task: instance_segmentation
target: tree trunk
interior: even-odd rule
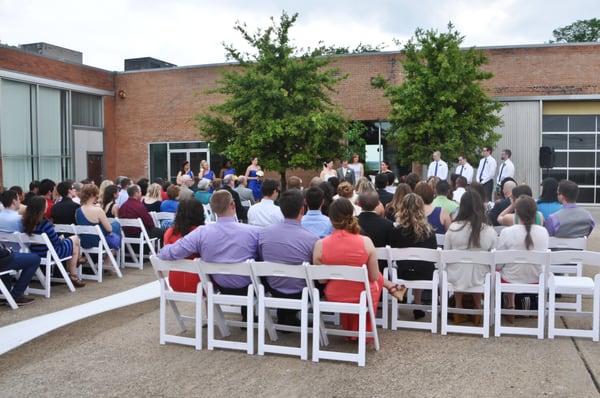
[[[280,178],[281,190],[282,192],[286,190],[287,183],[286,174],[286,170],[284,169],[285,170],[280,170]]]
[[[424,175],[423,174],[423,164],[422,164],[419,162],[412,162],[412,172],[417,174],[420,176]]]

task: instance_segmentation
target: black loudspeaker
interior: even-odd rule
[[[539,160],[540,168],[553,168],[554,162],[554,149],[551,147],[545,146],[543,146],[539,148]]]

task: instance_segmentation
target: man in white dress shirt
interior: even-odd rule
[[[434,176],[439,178],[442,180],[447,180],[448,174],[448,167],[446,162],[441,159],[441,151],[435,151],[432,155],[433,160],[428,167],[427,178]]]
[[[485,201],[488,202],[492,200],[492,195],[494,184],[494,180],[496,169],[497,164],[495,159],[491,156],[492,152],[492,147],[484,147],[482,151],[482,157],[479,163],[479,166],[476,173],[476,181],[483,185],[484,191],[486,196]]]
[[[248,211],[248,223],[251,225],[259,226],[263,227],[281,222],[285,219],[279,207],[273,202],[277,199],[279,192],[279,185],[277,181],[271,179],[267,179],[263,181],[262,190],[263,197],[260,202],[250,207]]]
[[[510,177],[514,179],[515,172],[515,168],[511,158],[512,152],[508,149],[504,149],[501,154],[501,160],[504,162],[500,165],[498,175],[496,181],[496,193],[499,194],[500,187],[503,180]]]
[[[464,177],[469,185],[471,184],[473,176],[473,168],[468,162],[465,156],[463,155],[458,157],[458,165],[455,170],[455,174]]]

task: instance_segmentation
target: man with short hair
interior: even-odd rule
[[[51,210],[54,204],[54,193],[56,185],[55,182],[49,179],[45,179],[40,182],[39,191],[39,195],[45,197],[47,205],[46,210],[44,216],[49,219],[51,218]]]
[[[127,189],[128,199],[119,209],[119,218],[126,219],[133,219],[140,218],[150,238],[157,238],[162,241],[163,236],[163,232],[161,229],[156,227],[153,220],[142,201],[141,189],[136,185],[129,185]],[[125,235],[130,237],[139,236],[140,232],[140,228],[130,227],[123,227],[123,231]]]
[[[292,176],[288,179],[287,184],[287,189],[297,189],[301,191],[303,190],[303,184],[302,179],[296,176]]]
[[[193,199],[194,195],[193,191],[190,188],[193,183],[193,178],[186,174],[183,174],[180,178],[180,189],[178,199],[180,201],[186,200]]]
[[[22,202],[25,206],[27,206],[31,198],[40,194],[39,193],[40,182],[36,180],[33,180],[29,185],[29,190],[25,195]]]
[[[446,162],[441,159],[441,151],[435,151],[432,155],[432,161],[428,167],[427,178],[432,177],[437,177],[442,180],[446,180],[448,176],[448,167]]]
[[[308,209],[301,222],[303,228],[311,232],[320,238],[330,235],[333,229],[330,219],[322,214],[321,210],[324,200],[324,193],[322,189],[318,187],[311,187],[305,191],[305,201]]]
[[[80,196],[84,183],[78,182],[73,182],[72,187],[74,191],[73,195],[72,196],[72,201],[80,205]],[[89,184],[95,185],[93,181]]]
[[[252,225],[264,227],[265,226],[281,222],[284,218],[279,207],[274,203],[278,196],[279,192],[279,186],[278,182],[272,179],[265,179],[262,186],[262,191],[263,197],[260,202],[250,207],[248,211],[248,223]]]
[[[12,190],[8,190],[0,193],[0,200],[4,208],[0,212],[0,231],[8,233],[19,232],[23,232],[22,216],[18,214],[18,211],[20,204],[18,200],[18,194]]]
[[[358,222],[361,229],[361,234],[367,236],[372,240],[375,247],[384,247],[390,244],[391,235],[394,233],[394,227],[392,222],[376,213],[375,210],[379,203],[379,197],[376,192],[368,191],[360,194],[358,198],[358,205],[362,210],[358,217]],[[388,265],[386,260],[379,260],[379,266],[381,273]]]
[[[393,194],[387,191],[386,188],[389,184],[389,179],[387,174],[381,173],[376,175],[375,184],[376,190],[379,196],[380,201],[384,207],[393,199]]]
[[[128,189],[132,184],[132,180],[126,177],[122,177],[119,182],[120,189],[116,202],[116,203],[120,209],[123,205],[130,197],[128,193]],[[141,193],[141,188],[140,190],[140,195]]]
[[[229,174],[223,178],[222,183],[221,189],[227,190],[232,196],[234,200],[236,207],[236,213],[238,220],[243,222],[247,222],[247,209],[242,206],[239,194],[234,190],[235,180],[235,175]]]
[[[466,191],[467,183],[467,179],[463,176],[457,176],[455,184],[456,184],[456,188],[453,193],[453,199],[456,203],[460,204],[460,201],[463,195]]]
[[[59,183],[57,187],[57,193],[61,196],[61,200],[52,207],[51,216],[54,224],[75,224],[76,222],[75,214],[80,205],[74,202],[73,198],[75,195],[75,190],[71,181],[67,180]]]
[[[487,202],[493,200],[492,195],[494,184],[494,178],[496,170],[496,160],[492,156],[492,147],[483,147],[482,153],[482,157],[479,164],[476,175],[477,182],[479,182],[483,187],[486,197],[483,199]]]
[[[516,183],[512,181],[508,181],[503,185],[503,190],[504,198],[496,201],[494,204],[493,208],[489,211],[487,215],[489,223],[494,226],[499,226],[498,217],[503,211],[511,205],[512,190],[516,187]]]
[[[498,175],[496,181],[496,191],[498,195],[500,192],[500,187],[503,180],[507,178],[514,178],[515,174],[515,168],[513,163],[511,159],[512,152],[508,149],[504,149],[501,153],[501,159],[503,162],[500,167]]]
[[[563,180],[559,183],[558,190],[558,200],[563,205],[562,209],[552,214],[545,220],[544,225],[548,231],[549,235],[561,238],[576,238],[589,236],[595,226],[595,221],[589,212],[576,204],[579,191],[578,185],[574,182],[569,180]]]
[[[431,205],[433,207],[440,207],[444,210],[453,218],[459,207],[458,203],[453,200],[448,199],[448,195],[450,191],[450,187],[449,183],[445,180],[440,180],[436,185],[436,195]]]
[[[258,258],[258,240],[260,228],[236,222],[236,213],[235,204],[230,193],[225,190],[220,190],[213,193],[210,200],[211,209],[215,212],[218,217],[216,222],[197,228],[175,243],[162,248],[158,255],[161,259],[170,261],[187,258],[191,256],[200,256],[203,261],[218,263],[238,263]],[[246,295],[247,289],[251,282],[250,277],[234,275],[215,275],[211,278],[223,294]],[[246,307],[242,307],[242,316],[246,320]]]
[[[455,170],[455,174],[456,174],[465,178],[467,182],[467,185],[471,184],[473,176],[473,168],[468,162],[468,161],[464,155],[462,155],[458,157],[458,165]]]
[[[337,176],[340,182],[340,183],[345,181],[348,182],[354,186],[356,182],[356,179],[354,171],[350,168],[348,166],[348,160],[344,159],[343,161],[342,159],[341,167],[337,169]]]
[[[244,176],[239,176],[237,180],[238,184],[234,189],[238,194],[241,202],[249,201],[251,206],[256,203],[254,198],[253,191],[247,187],[248,179]],[[248,205],[244,207],[249,207]]]
[[[284,217],[284,221],[264,228],[259,235],[259,252],[264,261],[296,265],[300,265],[304,262],[312,262],[312,256],[314,244],[320,238],[303,228],[301,223],[304,213],[304,197],[298,189],[290,189],[281,194],[279,202],[281,211]],[[304,280],[294,278],[274,277],[267,277],[268,288],[274,297],[300,299],[303,289],[306,285]],[[277,315],[278,323],[298,326],[299,322],[296,317],[297,310],[277,309]]]

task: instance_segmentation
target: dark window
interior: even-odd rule
[[[72,108],[72,121],[73,125],[86,126],[100,128],[103,126],[102,115],[102,97],[98,96],[74,92],[71,93]]]
[[[180,142],[178,143],[170,143],[169,146],[170,149],[187,149],[204,148],[208,148],[208,143],[206,142]]]
[[[569,167],[580,167],[593,168],[595,167],[596,153],[594,152],[571,152],[569,155]]]
[[[564,132],[568,131],[568,117],[563,115],[543,115],[543,132]]]
[[[569,179],[573,181],[579,185],[595,185],[595,170],[569,170]]]
[[[594,203],[594,193],[595,189],[591,188],[580,188],[579,191],[579,195],[577,201],[577,202],[584,203]]]
[[[567,167],[567,152],[555,152],[554,155],[554,167]]]
[[[567,138],[568,138],[567,134],[542,134],[542,146],[546,146],[551,147],[555,149],[567,149]]]
[[[589,149],[593,150],[595,147],[595,134],[569,134],[569,149]]]
[[[590,115],[579,115],[575,116],[569,116],[569,132],[592,132],[596,131],[596,116]]]
[[[150,160],[150,173],[151,181],[158,177],[165,179],[167,178],[167,152],[168,152],[166,143],[158,143],[154,144],[149,144]]]
[[[559,181],[567,178],[567,171],[565,170],[544,170],[542,173],[542,179],[544,179],[548,177],[552,177]]]

